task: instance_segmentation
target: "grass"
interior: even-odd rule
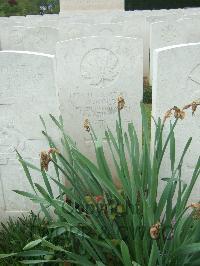
[[[44,235],[48,233],[47,225],[45,221],[45,220],[39,218],[39,216],[34,214],[31,212],[27,217],[23,216],[15,220],[10,218],[9,219],[6,224],[1,223],[0,234],[0,254],[16,252],[21,252],[26,244],[27,244],[32,240],[36,238],[40,235]],[[11,257],[2,261],[0,265],[5,266],[11,266],[9,265],[16,266],[20,265],[18,261],[19,261],[19,257],[17,258]]]

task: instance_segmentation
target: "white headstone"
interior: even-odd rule
[[[140,16],[136,16],[130,19],[130,20],[118,23],[114,23],[100,24],[93,25],[93,32],[97,31],[95,32],[97,33],[93,35],[102,36],[119,36],[137,38],[141,39],[143,44],[143,59],[144,57],[143,67],[144,71],[143,76],[144,76],[148,77],[149,73],[149,52],[146,35],[146,26],[144,17]]]
[[[110,1],[104,0],[60,0],[60,8],[61,12],[64,12],[70,10],[116,10],[114,9],[124,10],[124,0],[108,0]]]
[[[153,51],[156,49],[173,45],[177,45],[186,43],[199,42],[200,40],[200,19],[196,18],[187,18],[185,19],[178,19],[180,20],[170,22],[170,21],[159,22],[151,24],[150,35],[150,74],[151,78],[150,78],[152,81],[153,61],[154,60],[151,60],[153,56]]]
[[[59,34],[57,29],[56,28],[44,27],[20,27],[16,26],[18,27],[7,27],[1,31],[0,30],[1,48],[3,50],[12,50],[29,51],[50,54],[55,54],[55,50],[56,42],[57,42],[59,38]]]
[[[26,16],[26,21],[25,26],[32,27],[51,27],[56,28],[58,26],[59,20],[59,16],[56,14],[46,14],[48,15],[38,16],[36,15]]]
[[[57,29],[56,28],[46,27],[36,27],[32,28],[29,28],[26,32],[24,39],[24,44],[25,50],[30,51],[49,54],[55,54],[55,51],[56,43],[59,39],[59,33]]]
[[[117,117],[117,98],[120,94],[125,98],[126,104],[126,108],[122,111],[123,121],[125,122],[133,120],[139,133],[141,128],[139,116],[140,110],[140,103],[143,94],[142,45],[142,41],[137,39],[122,37],[89,37],[62,42],[57,44],[56,59],[57,57],[57,83],[59,90],[60,108],[64,121],[66,130],[69,134],[77,143],[81,150],[87,155],[92,157],[93,151],[90,135],[84,130],[83,125],[84,119],[88,119],[93,126],[100,137],[104,137],[104,131],[107,125],[115,131],[115,121]]]
[[[19,22],[20,23],[24,23],[26,21],[26,17],[24,16],[13,16],[9,17],[9,20],[15,23]]]
[[[142,16],[132,16],[124,16],[128,19],[126,21],[115,23],[101,23],[97,24],[75,23],[69,23],[62,21],[59,26],[60,40],[68,40],[70,39],[90,36],[118,36],[138,38],[142,39],[143,43],[144,65],[144,76],[149,77],[149,46],[146,34],[146,27],[145,18]],[[115,19],[120,21],[120,17],[116,16]],[[114,15],[113,18],[114,21]]]
[[[16,189],[20,190],[31,191],[30,186],[27,181],[25,175],[21,169],[19,162],[17,162],[15,148],[19,151],[24,158],[33,162],[37,161],[39,167],[39,152],[48,148],[47,142],[41,133],[42,127],[39,117],[40,114],[47,122],[47,126],[52,137],[57,137],[57,132],[50,122],[49,114],[58,115],[58,104],[55,86],[54,71],[54,56],[25,52],[20,52],[2,51],[0,54],[0,103],[0,163],[0,194],[3,200],[0,197],[0,220],[5,219],[10,215],[14,216],[26,211],[33,209],[33,204],[26,199],[15,194],[12,190]],[[41,182],[41,177],[35,181]]]
[[[200,99],[200,43],[192,44],[174,46],[155,50],[154,55],[153,82],[153,108],[152,115],[156,118],[161,117],[163,118],[166,111],[175,106],[181,108],[188,104]],[[185,119],[179,121],[175,131],[176,143],[176,165],[179,160],[187,141],[191,137],[193,138],[192,143],[183,162],[182,175],[182,179],[185,183],[189,183],[197,161],[200,154],[200,108],[198,108],[194,116],[192,116],[192,110],[187,110]],[[160,178],[171,176],[170,171],[169,151],[168,150],[166,156],[164,159],[160,174]],[[193,193],[192,196],[193,201],[199,201],[200,189],[198,181]],[[166,122],[166,128],[164,132],[165,137],[169,131],[170,118]]]
[[[124,11],[114,11],[116,10],[110,11],[93,11],[89,10],[91,11],[70,11],[64,12],[59,15],[59,19],[61,23],[83,23],[92,24],[105,23],[109,23],[113,22],[113,19],[125,16],[126,12]]]
[[[3,28],[0,30],[1,50],[17,50],[21,51],[25,50],[24,43],[24,38],[27,28],[23,27],[14,26],[10,26],[6,25],[8,26]]]
[[[82,23],[66,23],[64,24],[60,24],[59,29],[59,40],[61,41],[68,40],[76,38],[91,36],[96,34],[93,34],[92,27],[90,24]]]

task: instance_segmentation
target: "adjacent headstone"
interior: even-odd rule
[[[110,23],[114,22],[113,20],[120,18],[120,22],[123,17],[126,17],[127,12],[123,11],[118,11],[114,10],[110,11],[87,11],[83,10],[85,11],[69,11],[62,13],[59,15],[59,19],[61,23],[80,23],[93,24],[106,23]]]
[[[60,3],[60,8],[61,12],[63,12],[71,10],[116,10],[114,9],[124,10],[124,0],[108,0],[110,1],[104,0],[65,0],[61,0]]]
[[[56,28],[44,27],[20,27],[16,26],[18,27],[7,27],[1,31],[0,30],[1,48],[3,50],[12,50],[29,51],[50,54],[55,54],[55,50],[56,42],[57,42],[59,38],[59,34],[57,29]]]
[[[89,36],[94,35],[92,31],[92,27],[90,24],[82,23],[66,23],[59,26],[59,40],[61,41],[68,40],[76,38],[85,37]]]
[[[24,16],[11,16],[10,15],[9,20],[15,23],[24,23],[26,21],[26,17]]]
[[[26,51],[32,51],[42,53],[50,54],[54,55],[55,54],[55,50],[56,44],[59,39],[59,33],[57,29],[56,28],[46,27],[33,27],[35,28],[30,28],[27,30],[26,31],[24,38],[24,46]]]
[[[21,51],[25,50],[24,43],[24,38],[27,28],[23,27],[14,26],[10,26],[6,25],[8,26],[3,28],[0,30],[1,50],[17,50]]]
[[[184,19],[180,19],[176,21],[168,22],[170,21],[159,22],[151,24],[150,35],[150,80],[152,80],[153,66],[153,60],[151,60],[153,56],[153,51],[156,49],[173,45],[177,45],[186,43],[199,42],[200,40],[200,19],[196,18],[186,18]]]
[[[32,27],[51,27],[56,28],[58,26],[59,20],[59,16],[56,14],[50,14],[52,15],[46,14],[48,15],[38,16],[36,15],[26,16],[26,21],[25,26]]]
[[[59,90],[60,110],[64,120],[66,131],[77,143],[78,147],[88,156],[94,159],[93,145],[91,141],[90,136],[83,127],[84,120],[88,119],[100,137],[104,138],[104,131],[107,126],[115,131],[115,121],[117,118],[117,97],[122,95],[126,102],[126,106],[122,113],[123,120],[125,124],[129,121],[133,120],[136,126],[137,131],[141,133],[140,107],[140,103],[143,94],[142,41],[137,39],[125,37],[90,37],[66,41],[57,44],[56,56],[57,62],[57,83]]]
[[[39,166],[38,160],[40,151],[48,148],[47,142],[41,133],[42,125],[39,116],[40,115],[47,121],[47,125],[50,134],[53,138],[57,138],[57,132],[54,126],[50,123],[49,114],[58,115],[58,104],[55,86],[54,71],[54,58],[53,56],[27,52],[16,52],[2,51],[0,55],[0,114],[0,181],[0,220],[8,218],[9,215],[14,216],[20,215],[20,213],[34,209],[34,205],[26,199],[17,195],[12,191],[15,189],[27,191],[31,191],[30,185],[27,181],[25,175],[21,169],[19,163],[16,159],[16,154],[15,150],[17,149],[25,159],[35,163]],[[35,173],[37,183],[41,181],[41,176],[39,180]]]
[[[154,62],[153,75],[153,108],[152,115],[156,118],[161,117],[163,118],[166,111],[175,106],[181,108],[188,104],[198,100],[200,101],[200,43],[190,44],[169,47],[155,50],[153,62]],[[186,116],[184,120],[180,120],[175,130],[176,144],[176,164],[178,163],[187,141],[191,136],[193,139],[187,154],[184,158],[182,172],[182,181],[188,184],[190,181],[199,156],[200,156],[200,108],[199,107],[193,117],[191,109],[186,111]],[[170,155],[168,149],[161,168],[160,178],[169,177],[170,176]],[[199,201],[200,190],[199,183],[198,181],[190,200]],[[166,122],[166,127],[164,132],[165,137],[169,131],[170,123],[169,118]]]

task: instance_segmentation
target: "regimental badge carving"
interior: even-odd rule
[[[173,42],[176,38],[177,33],[176,32],[176,28],[171,24],[169,24],[165,26],[162,30],[161,36],[163,40],[164,40],[168,43],[169,43]]]
[[[21,47],[22,49],[23,47],[23,33],[16,29],[17,30],[11,30],[13,31],[9,32],[9,37],[8,35],[9,41],[9,43],[11,43],[13,48],[17,48],[16,49]]]
[[[120,65],[118,57],[110,50],[101,48],[97,48],[92,50],[85,54],[82,60],[80,68],[81,75],[85,82],[86,82],[91,86],[102,87],[106,87],[118,77],[120,70]]]

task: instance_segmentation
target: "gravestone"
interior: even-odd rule
[[[16,52],[2,51],[0,54],[0,110],[1,114],[0,119],[0,194],[3,199],[0,199],[0,220],[8,218],[9,215],[13,216],[17,216],[21,213],[34,209],[34,205],[26,199],[15,194],[12,190],[17,189],[27,191],[31,191],[30,186],[21,168],[19,163],[16,159],[16,154],[15,149],[17,149],[24,158],[38,165],[39,153],[43,150],[47,149],[48,145],[41,133],[42,127],[39,117],[40,114],[47,122],[50,134],[53,138],[57,138],[57,132],[50,122],[49,113],[58,115],[58,101],[57,103],[54,75],[54,58],[53,56],[27,52]],[[41,177],[36,177],[35,181],[41,182]]]
[[[26,17],[24,16],[10,16],[9,19],[11,22],[16,23],[25,23],[26,19]]]
[[[119,22],[113,23],[101,23],[97,24],[77,23],[67,23],[64,19],[60,24],[59,28],[60,40],[68,40],[70,39],[90,36],[119,36],[128,37],[139,38],[143,40],[143,48],[144,60],[143,64],[144,68],[144,76],[149,77],[149,46],[146,34],[146,27],[145,18],[142,16],[132,16],[124,16],[124,18],[120,16],[113,16],[111,19]],[[122,21],[126,18],[127,20]],[[123,20],[120,22],[118,21]]]
[[[151,78],[150,78],[152,81],[153,65],[153,60],[151,60],[153,56],[153,51],[156,49],[173,45],[177,45],[186,43],[199,42],[200,40],[200,19],[198,18],[183,18],[185,19],[181,19],[174,21],[167,21],[159,22],[151,24],[150,35],[150,73]]]
[[[57,29],[56,28],[46,27],[27,27],[16,26],[12,27],[7,27],[1,31],[0,30],[1,48],[3,50],[10,50],[29,51],[41,53],[51,54],[55,54],[55,50],[56,42],[57,42],[59,38],[59,34]]]
[[[60,0],[60,11],[63,12],[71,10],[116,10],[114,9],[124,10],[124,0],[108,0],[110,1],[104,0]]]
[[[90,37],[86,38],[76,39],[63,42],[57,44],[56,54],[57,64],[57,85],[59,89],[60,110],[64,120],[66,131],[77,143],[78,147],[88,156],[94,160],[93,145],[91,142],[90,135],[83,127],[84,120],[88,119],[99,136],[104,138],[104,133],[106,126],[115,131],[115,121],[117,118],[117,97],[121,95],[125,98],[126,104],[126,108],[122,112],[123,121],[126,125],[128,121],[133,120],[136,126],[137,131],[141,133],[140,112],[140,103],[143,93],[143,76],[142,63],[143,59],[142,54],[142,41],[137,39],[125,37]]]
[[[1,29],[0,31],[1,49],[2,50],[17,50],[22,51],[25,49],[24,46],[24,39],[26,28],[22,26],[11,26],[7,25],[7,26]]]
[[[152,115],[156,118],[161,117],[163,118],[166,111],[175,106],[181,108],[188,104],[200,99],[200,43],[188,44],[159,49],[155,50],[153,61],[154,65],[153,72],[153,95],[152,99],[153,103],[153,108]],[[176,165],[179,160],[187,141],[191,136],[193,139],[191,145],[185,158],[184,157],[182,172],[182,180],[186,183],[190,182],[197,160],[200,155],[200,109],[199,107],[193,117],[191,110],[187,110],[185,119],[179,121],[175,131],[176,143]],[[170,171],[169,151],[168,150],[164,159],[161,170],[160,178],[171,176]],[[199,196],[200,192],[199,181],[198,181],[191,198],[194,201],[199,201]],[[169,131],[170,123],[170,119],[166,120],[165,138]]]
[[[59,21],[64,24],[69,23],[82,23],[91,24],[108,23],[115,22],[112,20],[118,19],[116,18],[121,18],[125,17],[126,13],[125,11],[114,10],[110,11],[95,11],[89,10],[91,11],[87,11],[83,10],[85,11],[69,11],[62,13],[60,13],[59,17]]]
[[[57,29],[56,28],[46,27],[32,27],[34,28],[29,28],[25,31],[24,42],[24,47],[26,51],[32,51],[36,52],[49,54],[54,55],[55,53],[56,42],[59,40],[59,33]]]
[[[61,41],[68,40],[76,38],[91,36],[93,32],[92,31],[92,27],[90,24],[82,23],[61,23],[59,27],[59,40]]]
[[[26,16],[26,21],[25,25],[29,27],[46,27],[55,28],[57,27],[59,22],[59,18],[58,14],[47,14],[45,15],[41,16],[34,15]]]

